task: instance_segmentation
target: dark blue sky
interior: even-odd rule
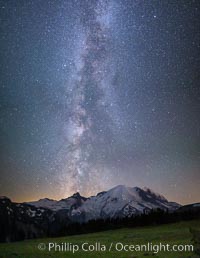
[[[199,117],[200,107],[199,71],[200,63],[200,6],[199,1],[184,1],[90,0],[48,1],[50,0],[27,1],[0,1],[0,61],[1,74],[0,79],[1,90],[0,103],[1,116],[0,123],[1,160],[0,193],[18,201],[48,197],[57,199],[65,197],[77,191],[84,195],[94,194],[118,184],[125,184],[131,186],[147,186],[163,194],[169,199],[184,203],[199,201],[200,191],[200,121]]]

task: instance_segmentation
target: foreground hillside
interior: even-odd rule
[[[127,245],[146,244],[149,242],[155,244],[163,243],[172,245],[179,244],[183,245],[192,243],[192,234],[190,233],[190,229],[200,230],[200,220],[192,220],[194,221],[182,222],[173,224],[150,227],[133,228],[129,229],[126,228],[122,229],[82,235],[70,236],[59,238],[48,238],[36,240],[29,240],[21,242],[9,243],[0,244],[0,258],[28,258],[59,257],[82,258],[109,257],[114,258],[118,257],[123,258],[140,258],[144,257],[165,258],[199,258],[191,252],[160,252],[156,253],[150,252],[135,252],[127,251],[119,252],[115,250],[108,251],[98,251],[90,252],[78,251],[73,254],[72,252],[65,252],[45,251],[38,250],[38,244],[43,243],[48,244],[49,242],[64,243],[64,242],[80,246],[84,243],[94,244],[98,242],[109,247],[112,241],[114,245],[119,242]]]

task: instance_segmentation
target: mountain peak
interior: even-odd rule
[[[80,193],[78,192],[75,193],[71,196],[76,198],[77,197],[81,197]]]
[[[126,189],[128,186],[120,184],[116,186],[111,189],[117,188],[120,189]]]
[[[43,199],[39,199],[39,201],[55,201],[55,200],[48,198],[41,198]]]

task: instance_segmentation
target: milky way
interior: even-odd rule
[[[66,135],[68,142],[68,147],[66,161],[66,165],[63,170],[61,178],[65,177],[65,187],[73,191],[79,191],[85,194],[93,193],[98,190],[102,189],[105,184],[105,180],[109,179],[109,174],[106,174],[102,167],[100,172],[97,165],[91,162],[91,156],[94,151],[94,146],[98,146],[100,139],[96,132],[99,130],[105,130],[100,124],[106,125],[104,120],[110,120],[111,118],[108,113],[105,105],[107,105],[105,98],[106,92],[106,87],[111,87],[110,83],[107,79],[109,71],[109,61],[110,29],[109,17],[113,14],[110,13],[110,4],[102,1],[98,2],[94,1],[89,3],[82,3],[82,13],[80,18],[81,28],[83,32],[81,48],[78,58],[78,63],[75,63],[76,70],[75,71],[76,75],[70,86],[71,88],[69,96],[70,102],[69,106],[70,112],[66,127]],[[110,130],[110,128],[105,129]]]
[[[0,193],[19,201],[48,197],[58,199],[66,197],[78,191],[87,196],[110,188],[118,184],[141,187],[147,186],[175,201],[186,203],[198,201],[200,178],[199,114],[200,110],[199,72],[200,60],[199,1],[158,1],[116,0],[110,1],[104,0],[28,1],[0,1],[1,30],[0,52],[1,68],[1,129],[0,134],[2,167]]]

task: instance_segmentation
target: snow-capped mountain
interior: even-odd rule
[[[180,207],[180,205],[172,202],[168,202],[166,198],[158,194],[147,188],[142,189],[138,187],[133,187],[133,188],[122,185],[120,185],[106,191],[99,193],[95,196],[88,198],[82,197],[78,192],[69,198],[58,201],[47,199],[42,199],[38,201],[27,203],[36,207],[40,207],[47,208],[54,211],[65,210],[72,221],[82,222],[86,222],[92,219],[109,218],[124,217],[128,217],[142,213],[148,213],[150,210],[159,208],[172,211]]]
[[[86,198],[77,193],[68,198],[57,201],[56,200],[44,199],[28,203],[15,203],[5,196],[0,197],[0,242],[14,241],[31,238],[36,238],[50,236],[58,236],[65,235],[71,232],[72,228],[74,233],[79,232],[75,226],[75,232],[74,229],[73,222],[87,222],[91,220],[105,219],[110,218],[112,219],[119,218],[133,217],[139,214],[148,214],[151,210],[156,209],[168,210],[173,213],[171,218],[176,220],[176,214],[178,214],[177,221],[178,221],[182,218],[188,218],[188,216],[192,219],[199,217],[200,213],[200,203],[198,203],[182,206],[174,202],[170,202],[163,196],[147,188],[131,187],[127,187],[123,185],[119,185],[107,191],[101,192],[94,196]],[[85,225],[91,225],[89,223]]]
[[[144,213],[148,213],[150,210],[159,208],[164,210],[168,210],[172,211],[180,207],[180,205],[176,203],[172,202],[168,202],[166,198],[158,194],[147,188],[142,189],[138,187],[127,187],[123,185],[120,185],[113,188],[106,192],[103,192],[89,198],[79,207],[71,211],[71,218],[76,220],[80,220],[87,221],[93,219],[105,218],[128,217],[139,214]]]
[[[147,188],[129,187],[123,185],[119,185],[107,191],[101,192],[94,196],[88,198],[82,197],[78,192],[70,197],[58,201],[45,198],[37,201],[26,203],[15,203],[6,197],[4,196],[0,197],[0,242],[11,241],[48,236],[58,236],[67,234],[70,227],[73,228],[73,222],[87,222],[91,220],[105,219],[109,218],[113,219],[118,218],[133,217],[139,214],[146,214],[155,209],[170,210],[174,219],[174,214],[179,214],[177,218],[181,218],[181,214],[189,211],[190,217],[195,219],[200,213],[200,204],[198,203],[182,206],[174,202],[170,202],[163,196]]]

